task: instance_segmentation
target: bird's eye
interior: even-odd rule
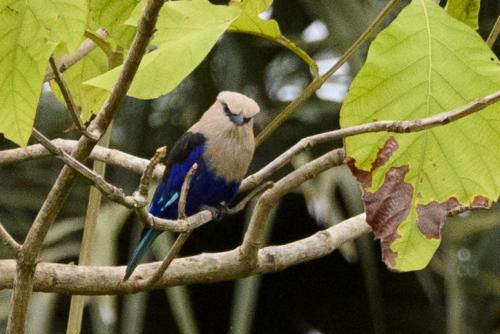
[[[222,103],[224,111],[224,112],[227,116],[231,116],[232,114],[232,113],[229,107],[226,103]]]

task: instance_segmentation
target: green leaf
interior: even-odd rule
[[[273,40],[279,39],[282,35],[279,28],[278,23],[274,20],[263,20],[258,15],[263,12],[272,4],[272,0],[267,0],[263,1],[257,0],[245,0],[242,2],[231,2],[232,6],[241,8],[241,15],[231,25],[229,31],[249,33],[264,37]]]
[[[129,18],[130,14],[139,2],[139,0],[89,0],[89,25],[91,29],[96,30],[99,28],[105,28],[109,35],[108,39],[114,47],[118,46],[126,50],[128,49],[135,34],[135,28],[124,24],[125,21]]]
[[[363,187],[367,219],[374,229],[375,237],[381,239],[384,260],[390,268],[402,271],[415,270],[426,266],[439,244],[441,228],[446,215],[471,207],[487,207],[500,196],[500,103],[455,122],[417,133],[401,134],[379,133],[365,134],[347,138],[345,142],[349,164]],[[378,120],[405,120],[422,118],[461,106],[477,98],[499,90],[500,86],[500,62],[477,33],[461,22],[452,18],[431,0],[413,0],[387,29],[380,33],[370,48],[366,63],[352,84],[341,111],[341,126],[346,127]]]
[[[80,116],[83,122],[89,121],[91,115],[98,112],[109,94],[106,90],[82,84],[87,80],[108,71],[108,63],[106,55],[99,49],[95,49],[82,59],[67,70],[64,74],[64,78],[72,94],[73,99],[75,103],[80,110]],[[51,86],[56,97],[64,104],[64,99],[57,84],[51,80]]]
[[[282,35],[278,23],[274,20],[263,20],[258,15],[267,9],[272,4],[272,0],[245,0],[242,2],[232,0],[230,4],[231,6],[241,8],[241,15],[231,25],[228,30],[230,32],[244,33],[254,35],[271,40],[280,44],[287,48],[308,64],[315,77],[318,76],[318,70],[317,65],[315,62],[305,51],[298,47],[292,42]]]
[[[84,32],[86,25],[88,8],[85,0],[32,0],[28,2],[34,14],[46,29],[50,39],[61,43],[67,52],[74,52],[84,38]]]
[[[239,14],[239,10],[230,7],[213,5],[206,1],[178,1],[165,3],[161,11],[157,24],[157,31],[153,42],[158,48],[147,54],[143,59],[128,94],[136,98],[151,99],[167,93],[177,86],[182,80],[198,66],[215,44],[218,39],[231,23]],[[121,70],[121,66],[86,82],[86,84],[105,89],[110,91]],[[128,22],[136,23],[136,19]]]
[[[448,0],[446,6],[446,10],[448,14],[457,19],[465,23],[475,30],[479,29],[478,23],[478,19],[480,7],[480,0]]]
[[[35,13],[28,3],[24,1],[11,1],[3,3],[0,10],[0,66],[0,108],[0,132],[4,133],[5,137],[22,146],[26,144],[31,133],[48,59],[57,43],[49,40],[46,31],[39,18],[40,13]]]

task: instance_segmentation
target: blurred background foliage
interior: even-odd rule
[[[500,206],[494,205],[493,209],[464,215],[448,220],[440,249],[428,268],[418,272],[405,274],[391,273],[381,264],[378,244],[365,236],[326,257],[271,275],[209,285],[195,285],[127,296],[101,296],[88,298],[81,333],[370,333],[500,333]],[[148,159],[159,145],[171,145],[200,115],[213,101],[220,90],[240,91],[257,99],[264,112],[258,116],[255,128],[257,133],[290,101],[296,98],[312,78],[307,66],[287,50],[278,45],[255,37],[226,33],[202,64],[170,94],[151,101],[127,99],[113,125],[111,147]],[[329,67],[363,31],[385,2],[380,0],[275,0],[273,6],[263,15],[277,19],[284,34],[314,57],[322,71]],[[304,237],[362,211],[359,189],[346,168],[342,167],[324,173],[284,198],[276,212],[268,232],[269,243],[276,244],[290,242]],[[257,150],[251,172],[255,171],[304,136],[337,128],[339,106],[351,80],[362,65],[367,50],[363,48]],[[61,162],[51,158],[0,167],[0,220],[18,241],[22,240],[62,166]],[[98,222],[93,251],[93,263],[100,265],[124,265],[138,236],[140,226],[131,212],[105,200]],[[46,239],[42,260],[68,263],[77,261],[89,188],[81,179],[74,187],[61,215]],[[248,214],[241,214],[203,227],[194,232],[181,255],[227,250],[239,246]],[[31,302],[28,333],[64,333],[66,328],[70,296],[36,293]],[[74,133],[62,134],[72,121],[64,108],[45,86],[37,115],[36,126],[50,137],[76,138]],[[483,37],[487,35],[500,11],[498,0],[482,0],[479,32]],[[131,193],[138,183],[138,175],[110,166],[105,174],[108,180]],[[296,158],[293,163],[275,176],[280,176],[325,150],[342,145],[338,142],[322,146]],[[165,234],[156,243],[149,260],[159,259],[166,253],[172,237]],[[10,291],[0,291],[0,328],[5,328]],[[12,258],[14,254],[0,244],[0,258]],[[9,142],[0,139],[0,150],[14,147]],[[497,40],[494,50],[499,54],[500,44]]]

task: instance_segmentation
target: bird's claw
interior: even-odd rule
[[[218,204],[216,207],[208,206],[203,207],[203,210],[207,210],[211,212],[213,219],[213,221],[220,221],[229,211],[229,209],[227,205],[223,204]]]

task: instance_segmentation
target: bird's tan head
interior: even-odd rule
[[[259,113],[260,109],[257,103],[252,99],[240,93],[227,91],[223,91],[218,95],[216,100],[212,106],[205,112],[201,118],[191,129],[191,130],[203,133],[211,137],[221,135],[228,136],[238,136],[246,134],[253,134],[253,119],[255,115]]]
[[[222,91],[217,97],[216,104],[219,104],[224,114],[228,117],[230,121],[236,125],[241,126],[250,122],[257,113],[259,113],[260,109],[257,103],[252,99],[240,93],[227,91]]]
[[[252,99],[242,94],[234,92],[224,91],[218,95],[216,100],[212,106],[204,113],[200,120],[191,127],[190,132],[202,134],[206,140],[206,147],[204,153],[204,159],[209,167],[215,170],[227,180],[241,180],[246,172],[253,156],[254,150],[253,117],[259,113],[260,109],[257,103]]]

